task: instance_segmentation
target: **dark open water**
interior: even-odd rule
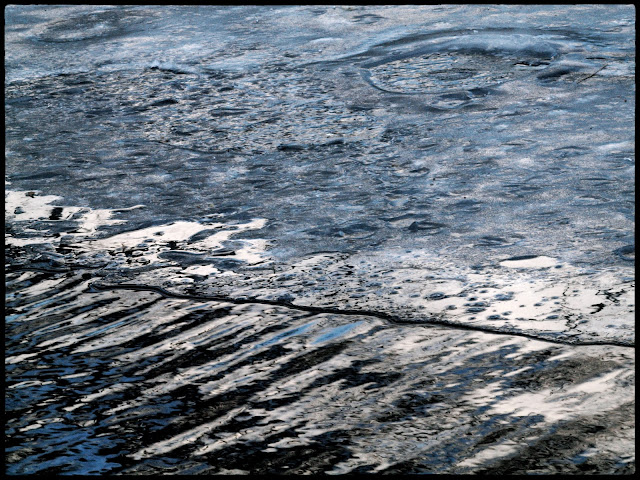
[[[5,417],[6,473],[117,474],[328,473],[633,473],[635,469],[634,373],[635,9],[628,5],[497,6],[113,7],[40,5],[5,8]]]

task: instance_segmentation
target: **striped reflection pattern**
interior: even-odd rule
[[[514,336],[414,325],[395,325],[375,317],[304,312],[277,306],[166,298],[153,291],[92,291],[88,272],[16,271],[6,275],[6,473],[13,474],[51,473],[56,474],[389,473],[631,473],[634,469],[634,348],[605,346],[567,346]]]

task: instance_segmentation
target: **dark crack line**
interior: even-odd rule
[[[151,291],[168,298],[185,299],[199,301],[214,301],[238,304],[259,304],[275,306],[318,314],[353,315],[375,317],[396,325],[424,326],[428,325],[459,330],[464,330],[503,335],[517,336],[551,343],[575,346],[611,346],[635,348],[635,343],[622,340],[581,340],[553,339],[543,335],[521,332],[507,331],[495,328],[483,326],[475,326],[459,324],[432,317],[428,320],[420,321],[403,320],[392,315],[377,311],[298,305],[282,300],[275,300],[252,298],[236,298],[220,295],[216,296],[206,295],[195,295],[172,292],[157,286],[132,284],[107,284],[89,283],[89,288],[95,290],[115,290],[122,289],[138,291]]]
[[[583,82],[588,79],[591,78],[608,66],[608,64],[604,64],[603,66],[593,73],[587,76],[576,82],[576,84]]]

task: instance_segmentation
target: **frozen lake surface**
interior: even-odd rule
[[[635,9],[631,5],[311,6],[298,7],[38,6],[5,8],[5,71],[6,457],[7,473],[121,474],[242,473],[629,473],[635,472],[634,420],[635,288]]]

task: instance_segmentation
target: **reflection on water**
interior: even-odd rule
[[[633,349],[618,347],[584,347],[566,346],[509,336],[428,327],[391,325],[377,318],[304,313],[278,306],[247,305],[164,298],[153,292],[89,290],[87,275],[27,271],[8,275],[6,387],[8,473],[221,473],[232,471],[249,473],[286,472],[296,473],[413,472],[477,473],[493,468],[501,472],[524,473],[533,465],[538,473],[628,472],[634,455],[632,414],[634,401]],[[571,440],[589,434],[589,444]],[[555,444],[552,458],[548,456],[548,445]]]
[[[635,15],[630,5],[250,6],[13,6],[5,9],[5,59],[6,471],[11,474],[314,473],[631,473],[635,470],[634,427],[635,268],[634,203]]]

